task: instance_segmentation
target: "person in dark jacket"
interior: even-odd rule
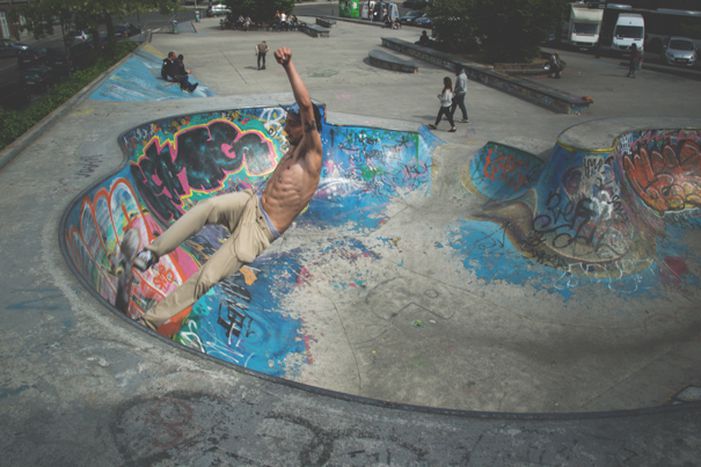
[[[184,57],[181,53],[177,58],[171,65],[171,71],[167,74],[173,76],[174,81],[178,82],[183,90],[185,90],[191,93],[196,89],[199,83],[190,83],[188,75],[190,74],[191,70],[187,69],[184,64]]]
[[[173,80],[173,77],[168,73],[172,70],[172,66],[176,59],[175,52],[172,51],[168,53],[167,57],[163,59],[162,63],[161,74],[162,79],[169,81]]]

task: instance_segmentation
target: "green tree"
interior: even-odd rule
[[[232,11],[232,14],[236,17],[240,15],[250,15],[253,20],[257,22],[269,22],[273,19],[275,12],[279,10],[288,14],[291,12],[294,6],[294,0],[227,0],[227,4]]]
[[[65,52],[69,60],[71,47],[73,39],[68,36],[68,32],[73,29],[82,29],[92,31],[94,40],[99,45],[99,36],[97,31],[104,25],[106,32],[108,53],[113,54],[115,42],[113,18],[150,9],[157,9],[164,13],[173,13],[177,10],[178,0],[33,0],[24,5],[21,11],[26,20],[25,28],[33,33],[37,39],[53,33],[55,27],[59,25],[64,41]]]
[[[476,35],[474,30],[474,26],[470,18],[472,5],[472,0],[436,0],[430,8],[429,13],[433,20],[433,29],[440,48],[446,50],[453,52],[458,52],[469,53],[477,50]]]
[[[449,46],[454,50],[469,52],[478,47],[487,61],[495,62],[516,61],[525,61],[537,56],[539,44],[547,37],[548,32],[557,31],[564,11],[569,2],[565,0],[435,0],[431,12],[434,19],[434,29],[439,43]]]

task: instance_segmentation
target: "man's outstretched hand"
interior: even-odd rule
[[[287,48],[280,48],[275,51],[274,55],[276,60],[280,65],[285,66],[291,61],[292,55],[291,49]]]

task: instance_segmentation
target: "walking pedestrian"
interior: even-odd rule
[[[429,124],[430,129],[437,129],[437,126],[440,122],[443,116],[445,116],[451,126],[448,132],[455,132],[456,130],[451,112],[451,107],[453,98],[452,81],[450,77],[445,77],[443,81],[444,85],[442,90],[438,97],[440,101],[440,107],[434,124]]]
[[[451,108],[451,116],[455,119],[454,114],[457,108],[459,107],[462,113],[462,118],[461,122],[466,123],[468,122],[468,114],[466,109],[465,102],[467,87],[467,76],[463,67],[459,66],[456,71],[456,81]]]
[[[629,67],[627,77],[631,78],[635,78],[635,74],[640,68],[642,60],[642,55],[637,47],[635,43],[633,43],[630,48],[630,56]]]

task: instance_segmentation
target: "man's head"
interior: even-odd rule
[[[457,66],[455,70],[455,74],[458,75],[459,75],[464,72],[464,68],[461,66]]]
[[[295,103],[287,109],[287,116],[285,126],[285,133],[287,134],[290,144],[295,145],[301,140],[304,133],[304,123],[301,118],[299,105]],[[314,112],[315,124],[317,131],[321,131],[322,125],[322,117],[320,109],[316,104],[312,103],[313,110]]]
[[[176,59],[176,55],[174,51],[170,51],[167,56],[169,60],[174,60]]]

